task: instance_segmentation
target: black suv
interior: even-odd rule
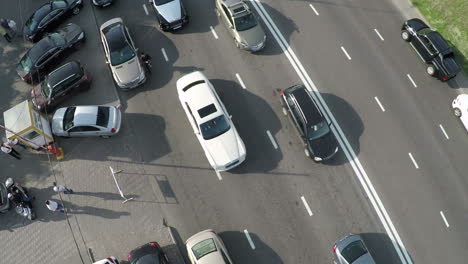
[[[78,92],[88,90],[90,87],[91,78],[80,64],[78,61],[71,61],[59,67],[47,75],[46,79],[39,85],[32,89],[31,94],[32,102],[35,108],[42,111],[49,112],[54,109],[56,105],[70,96]]]
[[[296,128],[302,141],[303,141],[305,149],[305,155],[314,159],[314,161],[318,162],[332,158],[339,150],[338,144],[336,139],[330,128],[331,123],[328,123],[326,119],[319,109],[318,106],[309,92],[303,85],[296,85],[286,89],[280,93],[283,107],[283,114],[288,115]]]
[[[431,29],[420,19],[415,18],[409,20],[404,23],[401,29],[401,36],[404,40],[409,42],[427,65],[426,71],[429,75],[434,76],[443,81],[446,81],[456,76],[461,69],[454,59],[453,51],[452,50],[447,42],[438,32]]]

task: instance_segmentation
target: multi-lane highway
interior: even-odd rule
[[[110,140],[81,139],[59,140],[68,157],[60,164],[60,172],[71,185],[86,181],[86,186],[104,182],[100,178],[109,163],[131,172],[122,181],[125,192],[138,195],[129,216],[123,213],[123,223],[131,224],[131,234],[144,236],[149,230],[144,225],[152,220],[148,217],[131,218],[131,213],[143,215],[145,211],[167,219],[183,240],[202,229],[213,228],[223,238],[235,263],[332,263],[332,243],[348,233],[362,233],[377,263],[463,263],[467,257],[468,233],[463,222],[467,220],[468,202],[464,155],[468,143],[465,129],[451,112],[450,103],[462,88],[456,80],[442,83],[426,75],[424,66],[409,45],[400,38],[400,27],[405,18],[392,1],[285,1],[271,0],[250,2],[268,36],[265,50],[252,54],[238,49],[214,11],[214,1],[184,1],[190,20],[189,25],[174,33],[163,33],[157,27],[154,12],[149,2],[117,0],[113,5],[103,9],[95,8],[87,1],[81,13],[69,20],[80,25],[87,32],[87,43],[70,58],[80,59],[93,76],[93,86],[89,93],[72,99],[69,104],[107,104],[108,95],[117,92],[124,114],[122,132]],[[247,159],[242,165],[229,172],[216,173],[211,169],[179,103],[175,83],[179,77],[196,70],[203,71],[212,82],[231,115],[247,148]],[[337,158],[324,164],[316,163],[307,158],[291,124],[282,112],[278,91],[300,82],[311,90],[334,127],[333,131],[339,138],[341,150]],[[98,31],[102,23],[116,16],[123,17],[139,50],[150,54],[153,59],[153,72],[143,86],[126,93],[115,88],[105,62]],[[125,231],[95,233],[96,226],[109,228],[123,225],[117,219],[95,222],[80,214],[77,218],[83,239],[87,244],[123,259],[127,252],[114,252],[119,243],[106,247],[105,240],[125,238]],[[22,0],[8,6],[19,25],[42,2]],[[18,92],[3,100],[2,107],[19,96],[25,97],[29,88],[14,76],[14,63],[8,62],[12,66],[5,85]],[[165,191],[158,191],[154,184],[155,179],[167,182]],[[139,245],[125,242],[125,250]],[[18,40],[16,46],[29,46]],[[75,203],[88,204],[80,198]],[[76,175],[77,166],[83,174]]]

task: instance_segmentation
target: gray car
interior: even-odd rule
[[[173,31],[178,29],[188,23],[188,16],[181,0],[150,0],[153,6],[156,13],[156,17],[158,21],[160,29],[164,31]]]
[[[72,106],[58,109],[54,114],[52,120],[52,133],[57,136],[68,137],[84,137],[91,136],[110,137],[117,134],[119,132],[121,125],[121,114],[120,110],[113,106]]]
[[[349,235],[337,241],[334,246],[333,249],[335,256],[335,262],[341,264],[375,264],[375,262],[364,243],[363,239],[359,235],[349,234]]]
[[[239,48],[255,52],[264,48],[266,41],[266,35],[255,15],[244,1],[240,0],[216,0],[216,12],[227,28],[230,34],[234,39],[236,46]]]

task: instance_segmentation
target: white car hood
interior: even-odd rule
[[[231,125],[231,129],[223,134],[215,138],[209,140],[205,140],[205,147],[207,152],[207,155],[211,155],[211,157],[214,162],[216,167],[222,167],[230,162],[241,158],[242,153],[240,153],[239,142],[242,142],[242,140],[237,133],[237,131]]]
[[[140,64],[136,56],[134,58],[124,63],[117,66],[112,66],[112,68],[116,78],[122,83],[126,84],[138,79],[142,71]]]
[[[63,120],[66,109],[67,108],[61,108],[57,110],[56,111],[53,116],[51,124],[52,129],[52,133],[55,135],[60,135],[64,133],[63,126]]]
[[[155,5],[156,8],[159,14],[166,19],[166,21],[170,23],[181,19],[181,5],[179,0],[174,0],[165,4],[157,6]]]

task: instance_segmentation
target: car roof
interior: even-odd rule
[[[450,49],[450,47],[447,42],[441,35],[440,33],[436,31],[433,31],[429,33],[428,32],[427,36],[431,41],[437,48],[439,51],[443,51],[449,49]]]
[[[80,64],[76,61],[71,61],[61,66],[50,73],[47,77],[47,82],[50,87],[53,87],[69,77],[77,74],[81,74],[82,70]]]
[[[124,27],[123,23],[119,22],[110,25],[103,29],[103,32],[107,41],[109,48],[110,51],[117,50],[119,50],[128,45],[123,32],[124,28],[122,27]]]
[[[29,50],[28,55],[31,59],[32,61],[36,61],[48,51],[54,48],[55,47],[55,43],[48,37],[45,37],[38,42]]]
[[[52,5],[51,2],[49,2],[44,4],[40,7],[32,14],[31,19],[35,20],[36,21],[41,21],[45,16],[49,14],[52,9]]]
[[[291,93],[294,97],[296,100],[306,119],[306,123],[309,124],[314,124],[318,122],[316,121],[323,120],[323,117],[324,118],[317,105],[308,92],[305,87],[301,86],[303,87],[296,89]]]
[[[216,233],[212,230],[210,229],[206,229],[208,230],[201,231],[193,235],[189,238],[187,239],[186,244],[190,251],[191,251],[193,246],[194,246],[198,243],[208,239],[213,239],[214,242],[216,246],[216,251],[203,256],[199,260],[198,258],[198,263],[203,264],[214,264],[225,263],[223,258],[220,252],[222,249],[220,248],[221,246],[218,241],[218,237]],[[189,254],[193,254],[193,252],[189,252]]]
[[[229,9],[232,15],[235,16],[241,16],[250,12],[248,7],[243,1],[239,0],[223,0],[223,1]]]
[[[75,112],[74,114],[74,118],[73,122],[75,126],[88,125],[96,125],[98,108],[100,106],[76,106]]]

